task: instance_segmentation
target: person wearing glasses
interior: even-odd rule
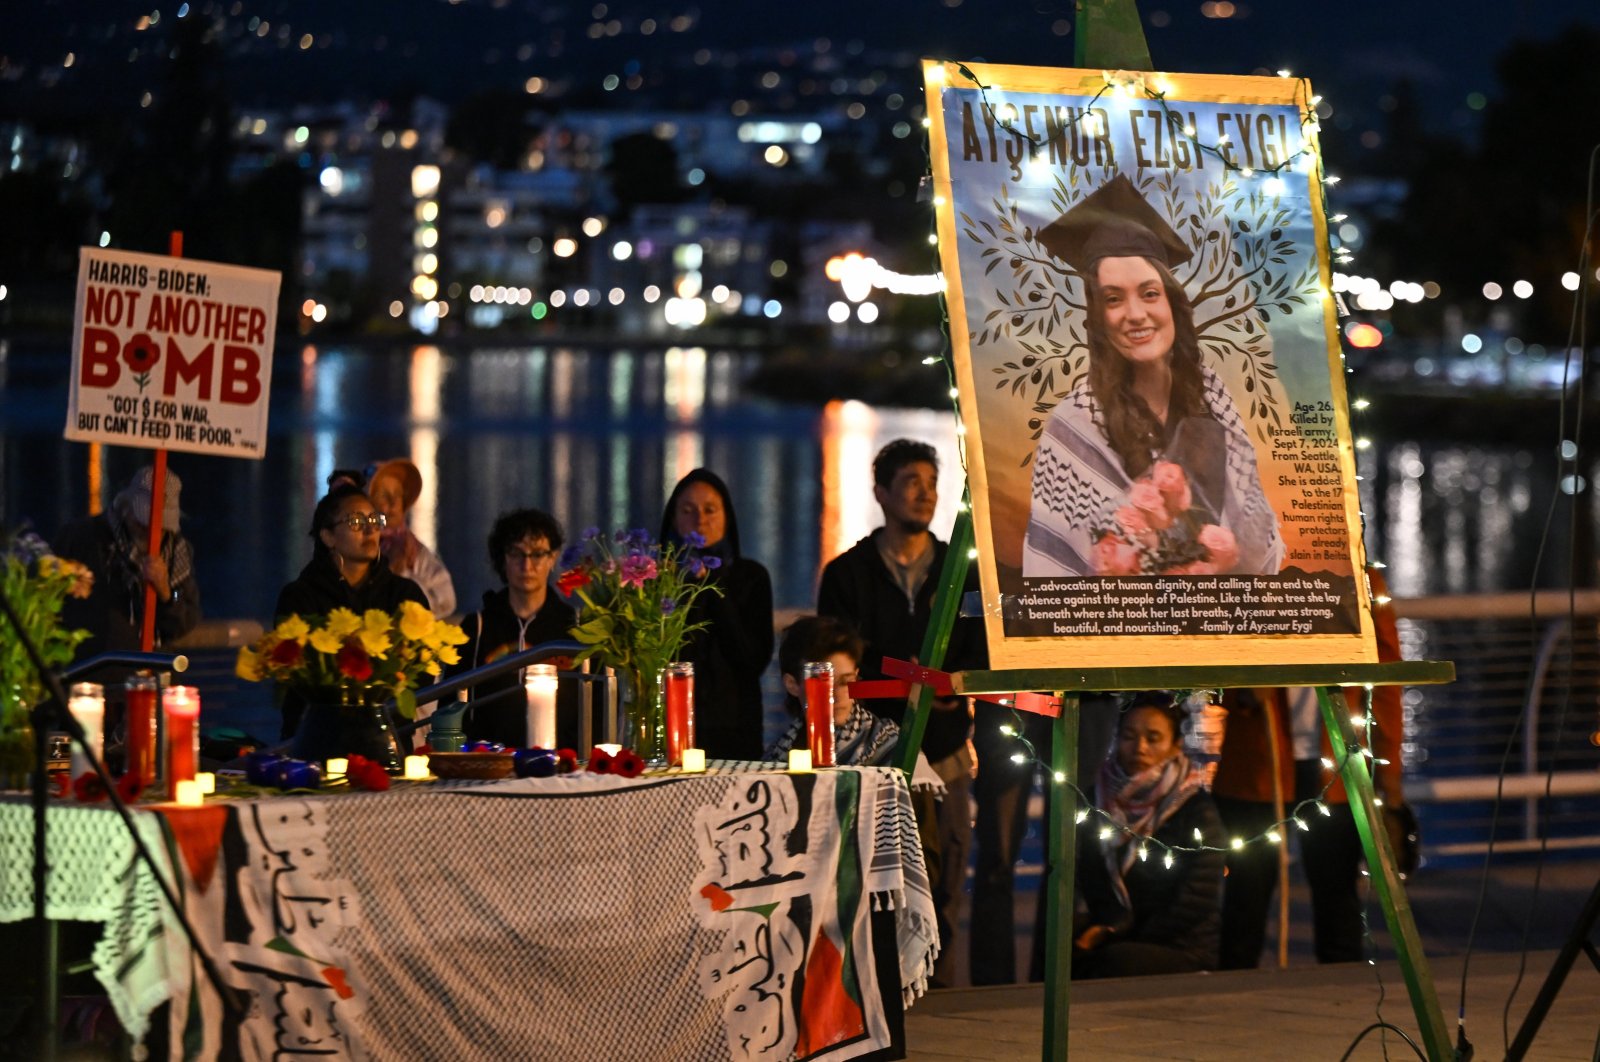
[[[529,508],[503,513],[495,522],[488,537],[489,563],[502,582],[502,589],[484,592],[481,609],[465,617],[462,626],[469,639],[462,649],[460,662],[451,670],[451,675],[490,663],[508,654],[551,641],[567,640],[576,621],[575,610],[554,592],[549,581],[565,537],[559,521],[541,510]],[[473,688],[474,705],[468,711],[464,729],[469,739],[494,742],[517,748],[528,746],[526,701],[520,693],[521,680],[518,672],[480,683]]]
[[[391,571],[381,553],[379,537],[387,521],[360,487],[349,481],[337,480],[316,506],[309,534],[313,543],[313,555],[297,577],[280,591],[274,614],[278,621],[291,615],[324,616],[336,608],[347,608],[359,615],[372,608],[393,614],[404,600],[427,606],[427,597],[416,583]],[[283,700],[284,738],[295,735],[305,703],[290,691]]]

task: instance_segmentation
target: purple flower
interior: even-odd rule
[[[574,544],[567,547],[562,553],[559,562],[559,566],[564,569],[571,568],[581,560],[584,552],[581,546]]]
[[[619,580],[622,585],[629,585],[642,589],[645,582],[656,577],[658,572],[655,560],[647,556],[630,556],[622,561]]]
[[[671,615],[676,609],[678,602],[672,596],[664,596],[661,600],[661,608],[663,615]]]
[[[706,546],[706,541],[704,537],[700,532],[692,531],[683,537],[684,544],[693,549],[702,549]]]
[[[621,548],[626,548],[633,544],[633,532],[627,529],[618,529],[613,536],[613,540],[616,547]]]
[[[712,555],[701,557],[701,559],[706,570],[714,570],[720,568],[722,563],[720,558]]]
[[[590,541],[598,537],[600,533],[598,527],[592,526],[584,530],[581,537],[583,541]]]

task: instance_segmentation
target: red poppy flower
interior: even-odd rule
[[[381,764],[359,755],[351,755],[348,760],[346,777],[351,784],[358,788],[371,791],[386,791],[390,786],[390,777]]]
[[[606,752],[598,747],[591,749],[586,769],[589,773],[604,774],[612,773],[612,757]]]
[[[641,774],[645,766],[644,761],[632,749],[623,749],[612,760],[612,773],[627,778],[635,778]]]
[[[372,660],[357,638],[349,638],[337,654],[337,661],[340,672],[345,676],[357,682],[364,682],[371,678],[373,671]]]
[[[562,595],[569,596],[576,590],[588,584],[590,577],[588,567],[584,565],[570,569],[562,574],[558,580],[558,588]]]
[[[417,746],[413,751],[413,755],[428,756],[432,754],[433,750],[429,744],[424,743]]]
[[[66,771],[54,771],[49,774],[53,786],[52,795],[57,798],[65,798],[71,790],[72,781]]]
[[[72,785],[74,796],[78,801],[86,803],[96,803],[107,799],[107,791],[97,774],[91,771],[80,775],[73,781]]]
[[[556,751],[557,765],[557,774],[567,774],[576,772],[578,762],[575,750],[568,748],[563,748]]]
[[[124,804],[130,804],[136,801],[143,791],[142,779],[137,772],[130,771],[119,777],[116,783],[117,794]]]
[[[303,648],[300,643],[291,639],[287,639],[278,643],[271,651],[270,660],[273,665],[283,667],[292,667],[299,663],[303,655]]]
[[[136,374],[146,373],[155,366],[160,357],[160,348],[154,340],[146,334],[141,333],[133,337],[123,349],[122,358],[132,372]]]

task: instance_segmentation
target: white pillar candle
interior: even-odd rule
[[[181,779],[176,782],[174,798],[175,802],[181,806],[195,807],[203,805],[203,798],[200,783],[193,779]]]
[[[420,781],[429,779],[428,757],[419,755],[407,755],[404,762],[404,780]]]
[[[705,750],[696,748],[688,748],[683,751],[682,773],[703,773],[706,769],[706,761]]]
[[[74,684],[69,695],[68,708],[73,717],[83,730],[88,749],[96,760],[103,758],[104,702],[102,685],[84,682]],[[75,743],[72,748],[70,773],[73,778],[93,771],[89,758],[82,747]]]
[[[202,794],[209,795],[215,793],[215,789],[216,775],[211,772],[199,772],[195,780],[199,787]]]
[[[607,743],[603,743],[596,746],[598,748],[609,756],[614,757],[622,750],[621,744]]]
[[[329,779],[336,777],[344,777],[348,772],[348,759],[344,757],[331,757],[325,763],[325,777]]]
[[[789,750],[788,770],[792,772],[808,772],[812,770],[812,759],[809,748],[803,749],[797,748]]]
[[[536,664],[527,667],[524,681],[526,696],[526,742],[529,747],[545,749],[554,749],[556,745],[556,697],[558,685],[557,669],[554,665]]]

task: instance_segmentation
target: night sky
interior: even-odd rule
[[[109,0],[44,0],[10,6],[0,20],[0,115],[46,120],[137,108],[143,93],[159,87],[163,60],[181,9],[222,21],[227,85],[235,107],[428,95],[451,103],[483,90],[513,90],[535,75],[560,81],[566,98],[550,105],[629,106],[625,89],[606,99],[599,86],[606,73],[639,77],[638,105],[697,107],[747,94],[757,112],[827,107],[826,93],[763,93],[739,73],[762,68],[799,70],[815,59],[817,42],[826,41],[828,63],[845,72],[884,71],[889,89],[914,90],[914,59],[927,56],[1060,66],[1072,65],[1072,0],[816,0],[800,4],[719,0],[697,4],[615,2],[547,3],[534,0],[388,0],[380,5],[331,4],[317,0],[237,0],[155,5]],[[1516,38],[1549,39],[1574,22],[1600,26],[1600,5],[1591,0],[1495,3],[1485,0],[1350,0],[1334,5],[1264,0],[1254,3],[1148,0],[1140,6],[1155,66],[1170,71],[1249,74],[1286,68],[1308,77],[1335,108],[1334,125],[1350,134],[1354,151],[1364,131],[1382,131],[1391,94],[1401,77],[1415,84],[1427,131],[1471,139],[1481,107],[1497,93],[1495,57]],[[1220,8],[1234,10],[1231,18],[1206,17]]]

